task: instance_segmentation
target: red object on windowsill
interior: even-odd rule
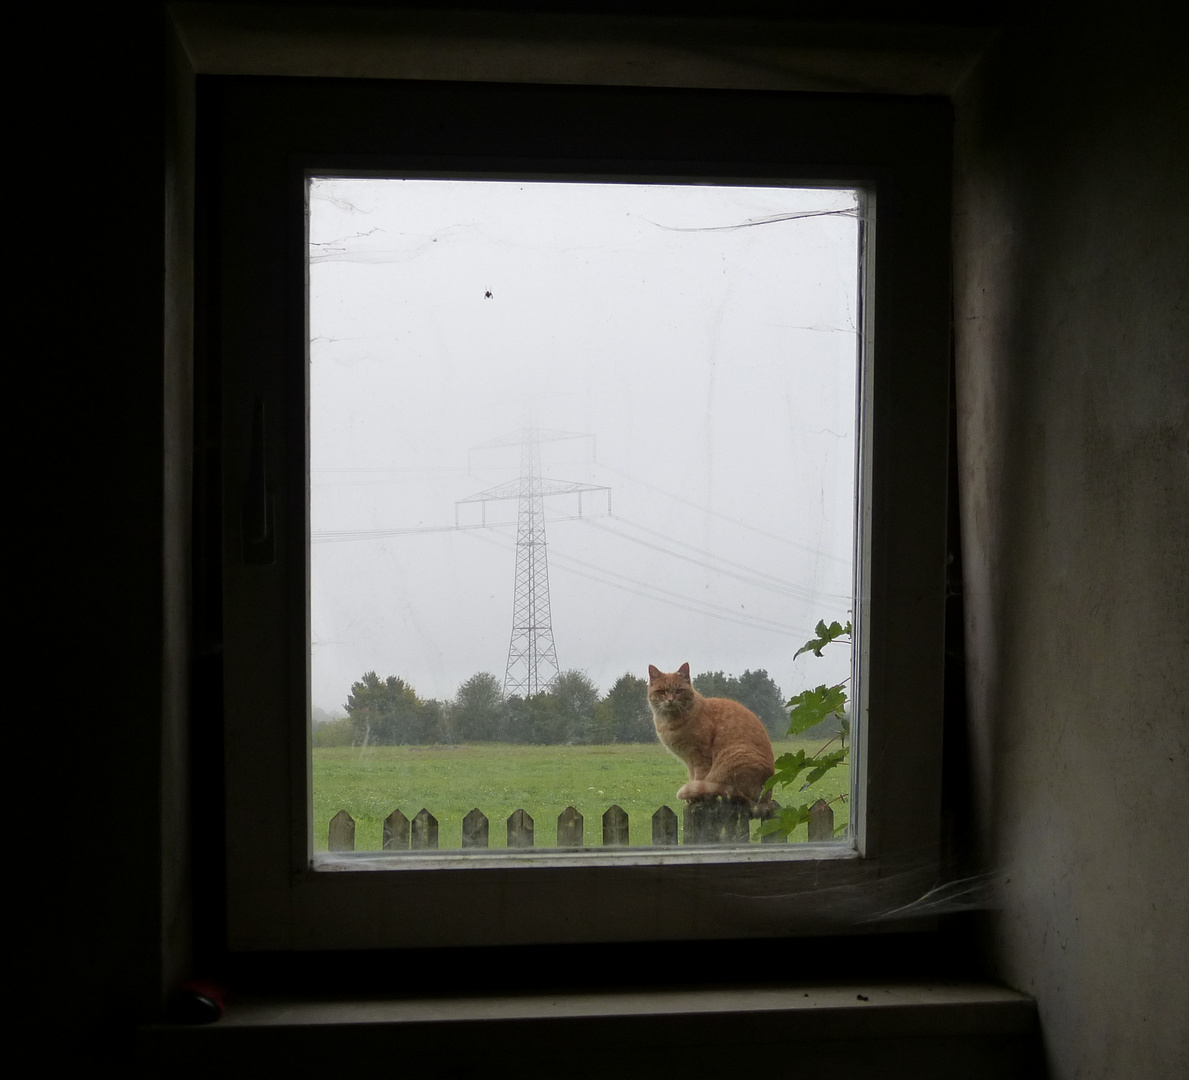
[[[200,979],[191,979],[183,983],[174,997],[169,1011],[171,1019],[177,1023],[194,1024],[202,1024],[214,1022],[221,1018],[225,1009],[226,989],[222,984],[210,980]]]

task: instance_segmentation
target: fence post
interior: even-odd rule
[[[834,813],[831,806],[823,799],[819,799],[810,807],[808,826],[808,841],[828,841],[833,839],[834,821]]]
[[[438,846],[438,823],[436,819],[426,808],[422,808],[412,821],[411,834],[411,848],[415,850],[436,850]]]
[[[750,807],[744,803],[724,798],[721,804],[722,842],[746,844],[750,839],[750,820],[751,814]]]
[[[750,808],[745,804],[731,799],[716,796],[691,799],[686,804],[684,815],[686,844],[733,844],[748,843],[750,836]]]
[[[489,820],[478,808],[474,808],[463,818],[461,848],[489,848]]]
[[[559,816],[557,822],[557,847],[581,847],[583,843],[584,821],[583,816],[572,806],[568,806]]]
[[[516,809],[508,819],[507,824],[507,847],[525,848],[534,846],[534,821],[523,809]]]
[[[689,845],[714,843],[715,805],[710,799],[691,799],[686,802],[683,812],[684,824],[684,844]]]
[[[621,807],[616,804],[610,807],[604,814],[602,818],[603,834],[603,846],[628,846],[629,840],[629,816]]]
[[[389,816],[384,819],[382,835],[382,850],[393,850],[408,851],[410,843],[410,823],[406,816],[397,807]]]
[[[345,810],[341,810],[329,821],[328,834],[328,850],[333,852],[338,851],[354,851],[355,843],[355,822]]]
[[[659,808],[652,816],[652,846],[673,846],[678,844],[678,818],[672,809],[666,805]]]

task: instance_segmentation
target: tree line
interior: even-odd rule
[[[548,690],[531,696],[504,695],[500,679],[489,672],[478,672],[461,684],[453,700],[422,699],[405,679],[391,675],[382,679],[372,670],[353,684],[345,706],[347,717],[315,726],[314,745],[416,745],[497,742],[533,744],[595,744],[652,742],[655,738],[645,679],[625,672],[603,696],[585,672],[572,670],[561,673]],[[734,677],[719,671],[696,676],[693,686],[705,696],[733,698],[754,711],[775,738],[786,734],[789,715],[780,690],[763,669]]]

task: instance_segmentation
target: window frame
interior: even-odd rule
[[[222,449],[222,572],[228,945],[238,951],[771,937],[887,927],[878,918],[931,885],[939,847],[949,331],[949,105],[945,101],[808,94],[341,80],[202,78],[200,82],[200,153],[211,184],[210,222],[218,238],[209,291],[210,363],[219,391],[217,442]],[[310,870],[307,497],[304,182],[307,172],[344,169],[498,175],[804,182],[862,187],[878,205],[879,258],[865,257],[862,484],[867,492],[857,530],[863,539],[856,630],[863,691],[855,727],[855,846],[803,845],[778,857],[769,848],[732,854],[688,849],[660,857],[629,851],[572,857],[500,855],[469,863],[415,860],[374,874]],[[244,547],[244,499],[266,484],[273,531],[262,548]],[[262,472],[253,463],[253,402],[263,401]],[[585,153],[563,152],[552,134],[562,120]],[[482,903],[491,915],[481,923],[467,915]]]

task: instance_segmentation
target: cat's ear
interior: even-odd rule
[[[684,677],[688,682],[690,679],[690,668],[688,662],[682,664],[677,673]]]
[[[650,682],[655,681],[662,675],[658,668],[653,665],[649,665],[649,676]]]

